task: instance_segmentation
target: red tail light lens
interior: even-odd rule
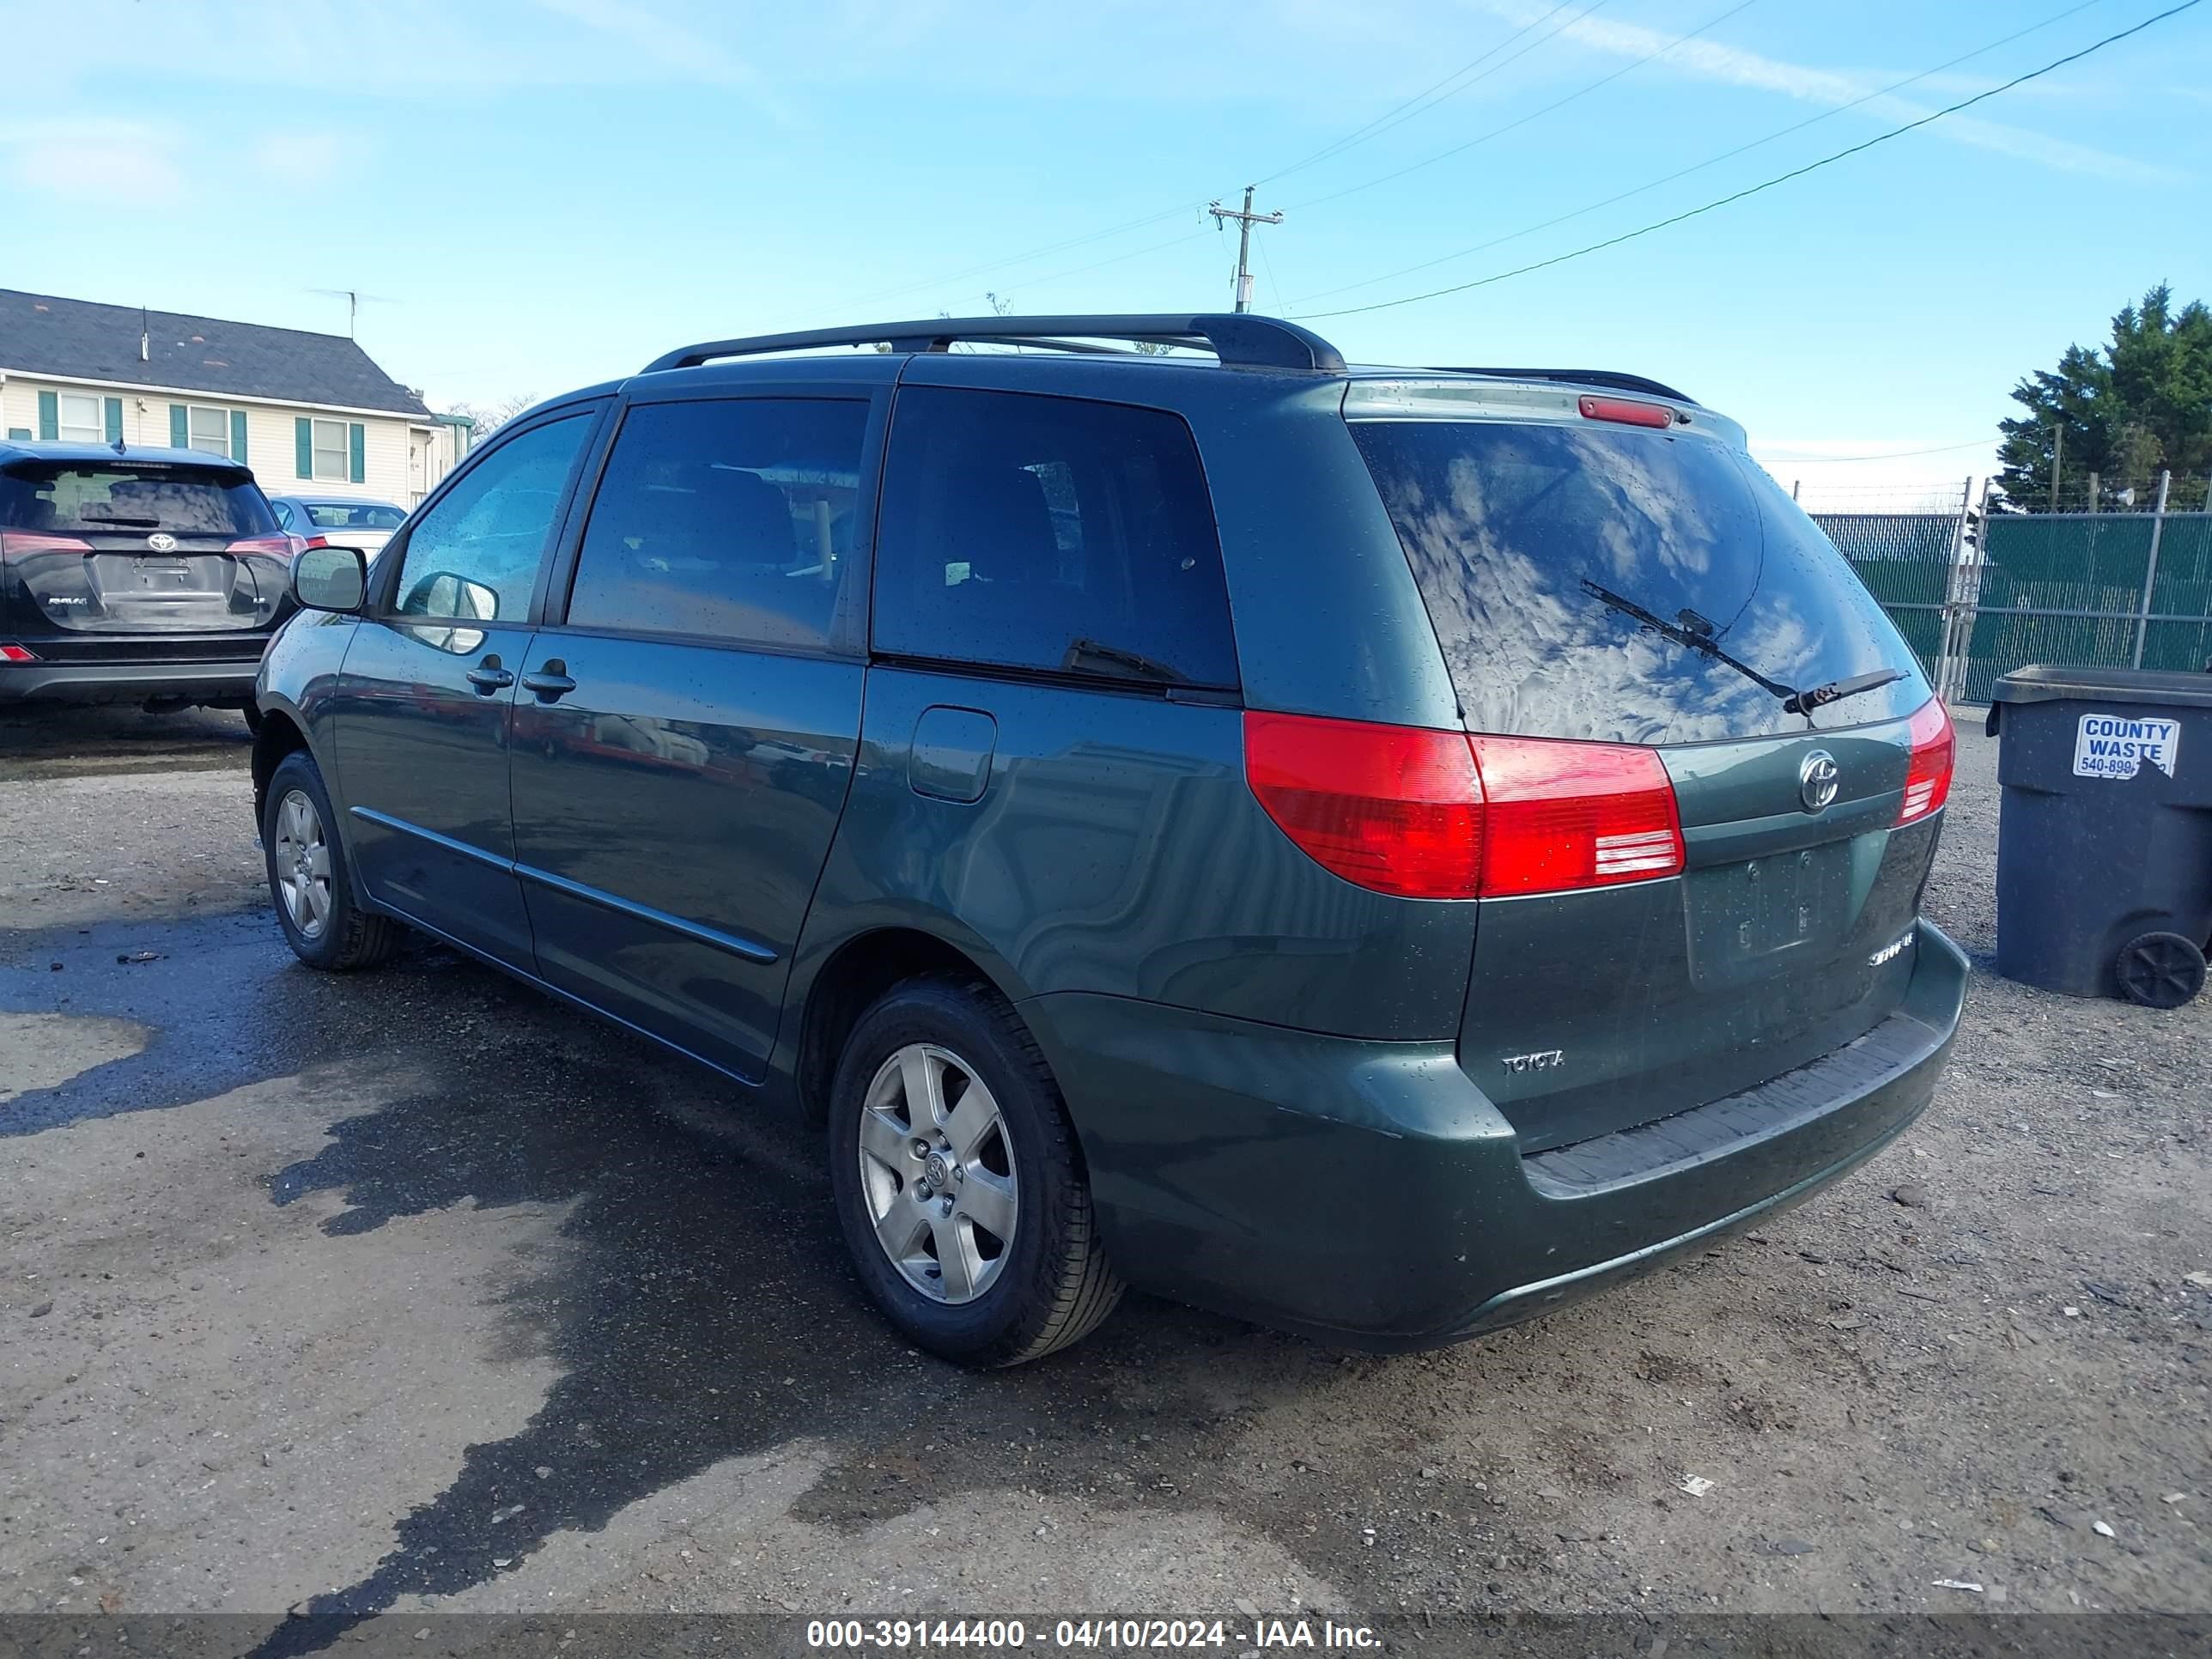
[[[1482,790],[1464,733],[1248,711],[1244,719],[1247,778],[1253,793],[1271,817],[1309,856],[1344,879],[1373,890],[1410,897],[1470,899],[1480,893],[1482,834]]]
[[[227,551],[233,555],[254,556],[288,561],[294,550],[294,538],[283,532],[238,539],[228,544]]]
[[[1905,786],[1897,821],[1899,826],[1929,816],[1945,805],[1954,770],[1954,737],[1951,721],[1941,699],[1931,699],[1911,716],[1909,726],[1911,750]]]
[[[24,664],[38,661],[35,653],[19,645],[0,645],[0,661],[13,664]]]
[[[1491,896],[1581,889],[1674,875],[1684,867],[1684,846],[1672,781],[1655,750],[1626,745],[1478,736],[1471,739],[1487,800],[1483,893]]]
[[[1671,427],[1674,420],[1673,411],[1667,407],[1636,400],[1598,396],[1583,396],[1578,398],[1578,411],[1584,418],[1660,428]]]
[[[1363,887],[1407,897],[1458,898],[1569,890],[1673,875],[1683,867],[1683,843],[1672,783],[1655,751],[1630,746],[1492,737],[1249,712],[1245,718],[1247,777],[1256,798],[1285,834],[1325,868]]]
[[[80,539],[21,531],[0,532],[0,560],[16,558],[40,553],[76,553],[88,554],[93,550],[89,544]]]

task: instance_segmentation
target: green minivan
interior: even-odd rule
[[[1881,1147],[1927,1104],[1957,1027],[1967,963],[1918,913],[1952,774],[1951,726],[1901,639],[1820,532],[1747,456],[1741,428],[1663,384],[1604,371],[1349,367],[1329,343],[1291,323],[1242,315],[953,319],[703,343],[515,418],[441,484],[374,563],[341,546],[296,556],[292,620],[261,665],[253,781],[277,922],[303,962],[328,970],[368,968],[415,928],[693,1058],[727,1079],[734,1103],[788,1104],[823,1126],[835,1209],[861,1286],[917,1345],[969,1364],[1032,1359],[1090,1332],[1130,1285],[1352,1346],[1443,1344],[1528,1317],[1803,1196]]]

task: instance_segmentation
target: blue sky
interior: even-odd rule
[[[1246,0],[1236,6],[1099,0],[1083,5],[826,0],[803,8],[672,0],[0,0],[0,33],[20,65],[0,106],[0,284],[301,327],[343,329],[343,303],[313,289],[362,290],[361,339],[389,372],[442,404],[551,392],[626,372],[684,339],[855,320],[984,312],[994,292],[1022,312],[1225,308],[1234,249],[1201,209],[1255,179],[1287,222],[1257,233],[1258,308],[1297,316],[1371,361],[1590,363],[1650,373],[1744,420],[1771,470],[1838,504],[1984,472],[2008,386],[2157,280],[2212,299],[2212,4],[2188,12],[2081,64],[1750,200],[1582,259],[1426,302],[1322,319],[1313,313],[1475,280],[1648,223],[1857,142],[2141,21],[2172,0],[2094,0],[2020,39],[1851,109],[1839,106],[2069,10],[2064,0]],[[1816,116],[1803,130],[1549,228],[1515,234]],[[1946,453],[1843,465],[1814,459],[1941,447]]]

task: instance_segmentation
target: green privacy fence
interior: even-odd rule
[[[1942,652],[1946,623],[1944,607],[1953,575],[1961,525],[1960,513],[1944,514],[1845,514],[1814,515],[1817,523],[1849,561],[1875,598],[1881,604],[1934,682]]]
[[[2212,514],[1995,514],[1966,535],[1956,514],[1815,515],[1818,521],[1894,620],[1934,682],[1954,701],[1985,702],[1997,678],[2028,663],[2201,671],[2212,662]]]

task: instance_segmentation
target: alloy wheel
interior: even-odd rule
[[[293,789],[281,799],[276,817],[276,836],[271,859],[279,891],[291,925],[306,939],[319,939],[328,923],[331,909],[331,854],[318,808],[304,790]]]

